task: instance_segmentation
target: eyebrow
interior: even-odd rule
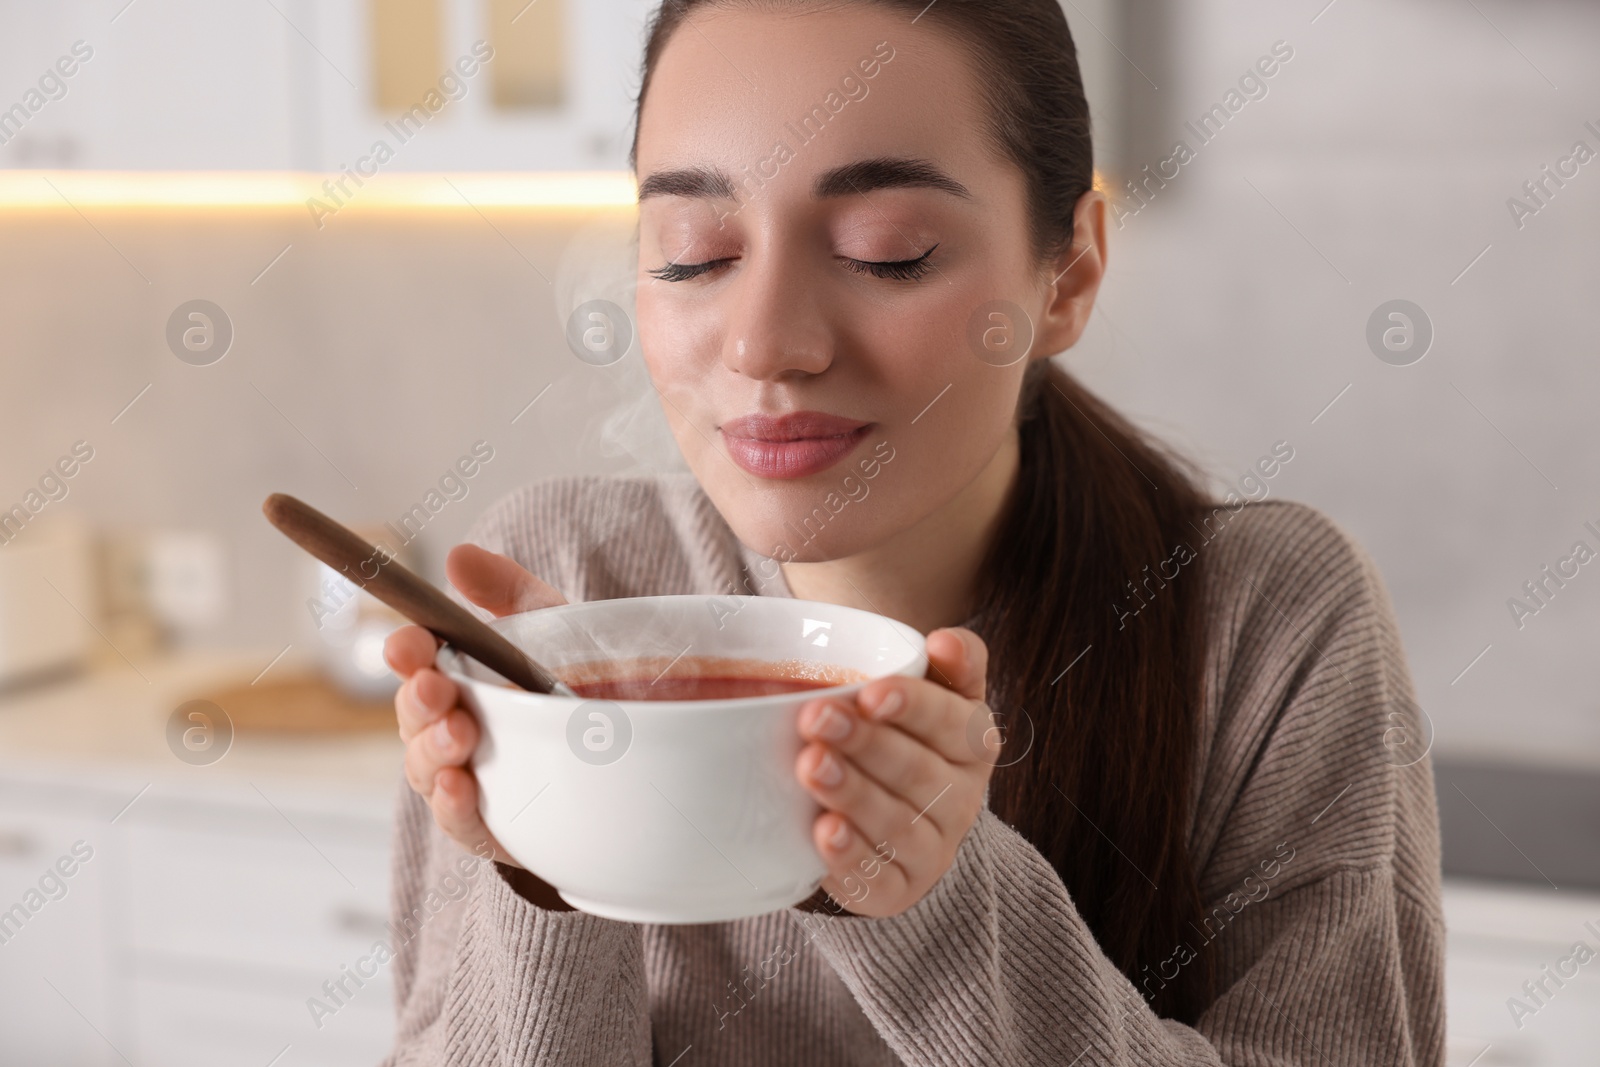
[[[919,159],[885,157],[856,161],[833,168],[818,176],[812,184],[812,199],[822,200],[889,188],[928,188],[943,191],[963,199],[973,199],[968,189],[933,163]],[[690,198],[739,200],[733,182],[726,172],[716,167],[692,166],[652,172],[639,186],[638,199],[640,203],[652,197],[675,196]]]

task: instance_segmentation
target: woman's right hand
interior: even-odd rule
[[[400,736],[405,745],[405,771],[410,786],[429,803],[435,820],[448,836],[473,855],[488,856],[518,870],[512,884],[524,897],[556,910],[569,910],[548,884],[521,869],[487,829],[479,815],[477,782],[467,765],[481,736],[473,714],[461,705],[456,685],[435,668],[435,655],[441,642],[421,626],[409,625],[393,631],[386,640],[384,652],[388,665],[404,680],[394,699]],[[567,603],[559,592],[509,558],[468,543],[453,547],[446,560],[446,577],[469,600],[497,617]]]

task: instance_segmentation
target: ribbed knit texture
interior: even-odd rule
[[[1323,513],[1294,502],[1245,504],[1199,551],[1210,627],[1192,848],[1211,915],[1169,962],[1135,977],[1149,990],[1195,954],[1209,955],[1222,992],[1194,1029],[1154,1016],[1141,990],[1104,957],[1052,866],[1031,844],[985,809],[961,845],[953,867],[917,905],[889,919],[787,910],[731,923],[690,926],[630,925],[576,912],[546,912],[515,894],[491,864],[476,861],[435,827],[426,804],[400,780],[393,892],[396,920],[411,916],[419,934],[396,947],[397,1045],[387,1064],[603,1067],[997,1064],[1089,1067],[1108,1064],[1441,1065],[1445,1053],[1438,819],[1428,759],[1407,766],[1423,732],[1389,597],[1369,556]],[[510,556],[576,601],[675,593],[791,595],[780,577],[762,584],[750,571],[763,557],[741,545],[690,475],[566,478],[528,485],[501,500],[475,524],[467,539]],[[470,894],[450,903],[436,890],[465,861],[476,866]]]

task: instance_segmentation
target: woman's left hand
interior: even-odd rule
[[[898,915],[921,899],[952,865],[958,846],[978,816],[1001,743],[984,700],[988,650],[979,636],[963,627],[935,630],[927,636],[928,678],[891,677],[874,680],[849,699],[817,699],[799,709],[799,730],[808,743],[797,758],[798,779],[826,810],[814,821],[813,840],[829,871],[821,886],[853,914],[878,917]]]

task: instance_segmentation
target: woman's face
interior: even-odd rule
[[[1008,300],[1037,324],[1048,315],[1053,279],[1030,259],[1023,175],[989,147],[978,89],[964,52],[930,25],[886,9],[861,4],[848,10],[774,13],[738,7],[702,10],[676,31],[658,60],[640,118],[636,157],[641,199],[637,310],[642,350],[678,444],[706,493],[743,542],[779,560],[818,561],[861,553],[935,516],[988,471],[1008,438],[1026,360],[973,345],[970,334],[1028,326],[989,316],[991,301]],[[1077,338],[1046,333],[1038,338],[1058,351]]]

